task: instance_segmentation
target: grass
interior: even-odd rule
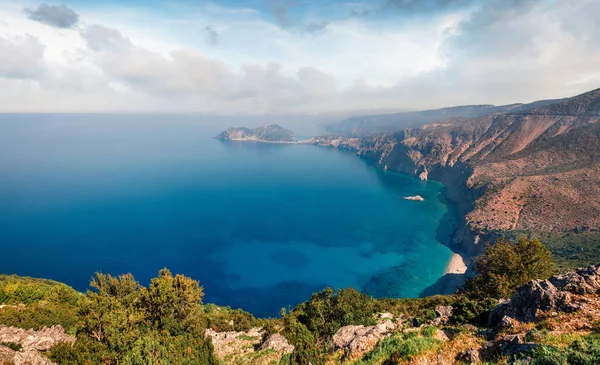
[[[378,343],[374,349],[368,353],[361,359],[355,362],[354,365],[378,365],[389,359],[393,363],[404,360],[410,360],[423,353],[435,350],[442,342],[431,337],[420,336],[416,331],[402,334],[396,334]],[[430,330],[426,332],[432,332]]]
[[[0,346],[3,346],[9,348],[14,351],[20,351],[22,350],[22,346],[19,344],[12,343],[0,342]]]

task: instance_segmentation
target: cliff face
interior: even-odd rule
[[[285,143],[294,141],[295,137],[295,133],[278,125],[271,125],[269,126],[265,126],[252,129],[244,128],[229,128],[215,137],[217,139],[235,141],[249,141],[270,142]]]
[[[350,150],[363,157],[374,160],[377,167],[443,182],[448,188],[449,198],[457,203],[465,220],[455,235],[455,244],[465,243],[461,248],[474,253],[480,249],[476,244],[483,238],[488,239],[505,230],[533,230],[553,232],[600,230],[600,122],[600,89],[553,104],[540,106],[505,114],[497,114],[468,119],[453,118],[414,129],[410,129],[368,137],[339,137],[331,136],[314,138],[311,142],[318,145]]]

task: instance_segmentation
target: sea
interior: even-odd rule
[[[228,126],[244,126],[245,118],[222,118],[188,115],[121,115],[99,114],[69,115],[0,115],[0,273],[55,279],[84,292],[96,271],[111,274],[132,273],[143,286],[163,268],[197,279],[204,288],[204,302],[244,309],[260,317],[278,316],[282,308],[288,309],[310,298],[311,294],[326,288],[353,288],[376,297],[419,297],[440,280],[453,253],[446,246],[457,221],[454,208],[444,199],[444,185],[376,168],[351,152],[308,145],[285,145],[244,142],[225,142],[212,138]],[[318,126],[293,122],[306,136],[319,134]],[[421,195],[425,201],[408,201],[403,197]],[[247,126],[259,126],[261,121],[254,119]],[[279,124],[288,128],[285,118],[279,118]]]

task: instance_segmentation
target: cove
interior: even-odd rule
[[[442,196],[444,185],[374,168],[351,153],[305,145],[282,145],[247,143],[224,143],[211,138],[228,125],[179,116],[57,115],[1,116],[0,123],[0,241],[3,250],[0,272],[56,279],[83,291],[88,288],[89,278],[97,271],[114,274],[130,272],[144,285],[163,267],[199,280],[205,291],[205,302],[245,309],[258,316],[276,316],[281,309],[295,306],[326,286],[340,288],[352,286],[375,297],[417,297],[441,277],[452,253],[443,244],[452,230],[451,208]],[[424,202],[406,201],[403,197],[418,195],[426,198]]]

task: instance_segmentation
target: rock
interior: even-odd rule
[[[586,268],[581,268],[571,272],[553,277],[549,279],[552,284],[561,290],[580,295],[589,294],[595,294],[600,292],[600,265],[596,265]]]
[[[45,327],[38,331],[20,329],[12,327],[0,326],[0,343],[18,344],[22,347],[21,351],[16,352],[4,347],[0,346],[0,360],[18,365],[47,365],[54,364],[41,355],[40,352],[48,351],[55,345],[59,343],[74,343],[76,339],[72,336],[67,335],[62,327],[58,325],[49,328]],[[13,356],[8,360],[5,358]]]
[[[233,331],[227,332],[217,332],[211,329],[207,329],[205,332],[205,336],[210,337],[214,348],[215,354],[221,359],[233,357],[238,357],[250,352],[254,352],[254,346],[256,346],[260,343],[262,336],[262,328],[253,328],[246,332],[237,332]]]
[[[281,334],[275,333],[268,338],[261,346],[258,351],[270,350],[274,350],[281,353],[285,354],[293,352],[294,346],[289,343]]]
[[[502,317],[498,325],[498,327],[503,328],[509,328],[513,326],[513,319],[505,315],[505,316]]]
[[[471,324],[465,324],[461,326],[465,329],[465,330],[473,332],[477,331],[477,327]]]
[[[453,313],[453,307],[451,306],[437,306],[436,308],[435,306],[435,311],[438,316],[441,320],[443,322],[445,322],[449,320]]]
[[[498,305],[491,312],[489,321],[491,326],[498,327],[502,324],[505,316],[524,322],[530,322],[536,320],[538,313],[553,310],[564,310],[571,301],[571,298],[568,292],[561,291],[554,286],[549,280],[534,280],[517,289],[510,301]]]
[[[469,364],[476,364],[481,363],[480,355],[479,350],[472,348],[474,349],[469,349],[462,352],[458,355],[456,359],[460,362],[465,362]]]
[[[418,195],[414,196],[408,196],[403,198],[404,200],[415,201],[422,201],[426,200],[422,197]]]
[[[377,314],[377,318],[380,319],[393,319],[394,317],[392,313],[384,312],[386,313],[381,313]]]
[[[498,345],[499,349],[502,353],[511,357],[515,355],[525,353],[529,353],[539,345],[534,343],[528,343],[524,341],[524,336],[520,334],[518,335],[507,335],[503,337],[498,341]]]
[[[14,358],[13,356],[12,363],[15,365],[56,365],[46,358],[45,358],[37,352],[30,351],[28,352],[16,352]]]
[[[391,320],[388,320],[375,326],[365,327],[361,325],[357,326],[346,326],[339,329],[333,337],[334,349],[344,349],[347,358],[351,361],[355,360],[361,357],[369,351],[373,349],[378,342],[389,335],[394,330],[395,326]]]

